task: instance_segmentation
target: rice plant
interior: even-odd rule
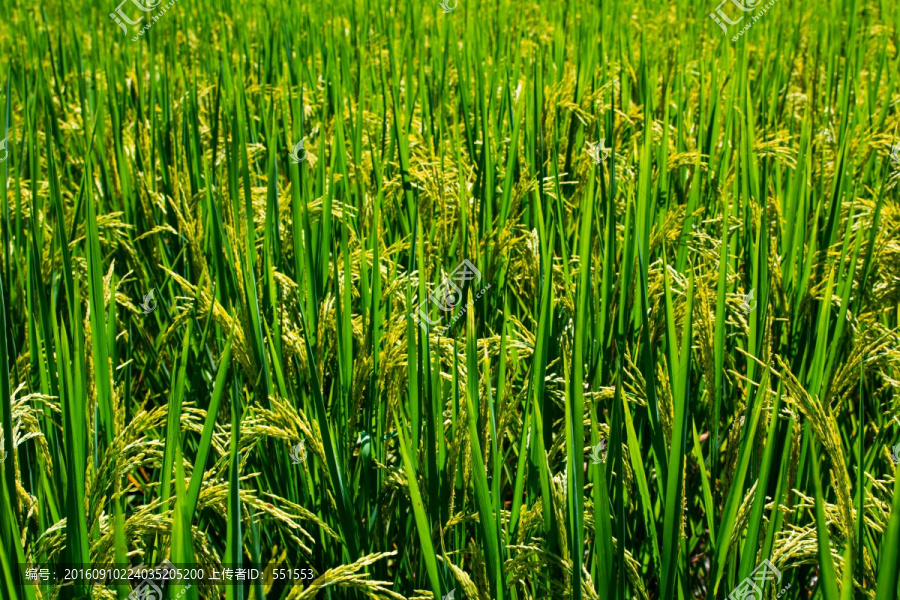
[[[0,233],[0,418],[0,598],[14,600],[134,598],[144,579],[89,573],[93,567],[194,566],[207,573],[259,569],[261,575],[219,582],[182,576],[162,588],[167,598],[457,600],[772,598],[896,600],[900,595],[900,327],[900,7],[884,1],[762,2],[471,0],[297,2],[90,0],[80,5],[7,1],[0,8]],[[33,570],[62,564],[77,574],[43,578]]]

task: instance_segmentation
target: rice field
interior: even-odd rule
[[[301,2],[89,0],[80,5],[9,0],[0,9],[0,405],[0,598],[7,600],[303,600],[476,600],[897,599],[900,555],[900,7],[885,0],[802,2],[465,0]],[[177,569],[170,579],[141,572],[161,564]]]

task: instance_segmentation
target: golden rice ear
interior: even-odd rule
[[[844,451],[834,414],[830,408],[824,406],[819,398],[811,396],[801,384],[781,357],[776,355],[775,359],[780,369],[779,375],[783,378],[787,392],[784,397],[788,404],[807,417],[813,431],[824,449],[829,460],[831,475],[835,482],[834,487],[839,513],[837,524],[842,534],[849,540],[855,539],[854,518],[855,513],[850,495],[851,485]]]
[[[306,586],[294,586],[288,594],[285,600],[309,600],[318,597],[319,592],[327,588],[338,588],[346,590],[354,590],[373,600],[406,600],[405,597],[393,591],[393,582],[370,579],[371,576],[366,568],[378,561],[395,556],[398,552],[391,552],[370,554],[362,557],[353,563],[339,566],[321,573]]]

